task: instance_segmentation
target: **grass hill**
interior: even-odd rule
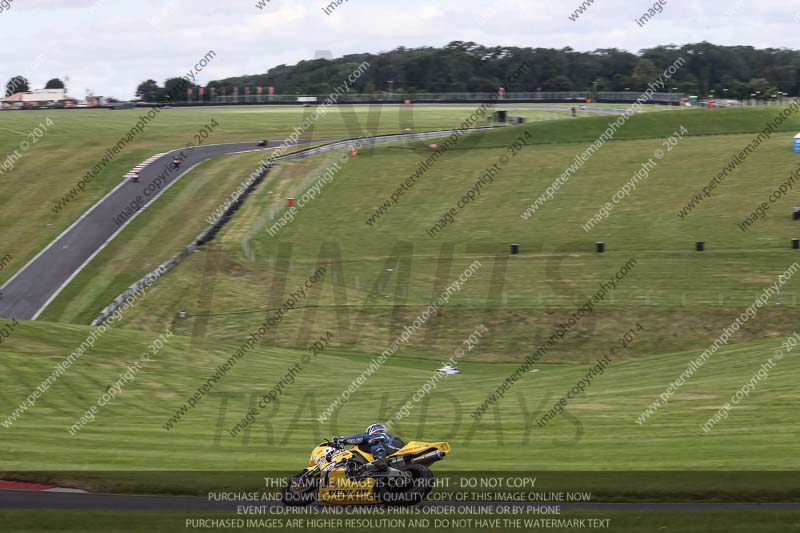
[[[299,196],[332,162],[324,157],[278,165],[212,245],[195,254],[153,288],[154,299],[131,314],[126,326],[154,330],[168,323],[180,333],[235,341],[244,337],[321,263],[332,272],[286,320],[266,344],[301,348],[321,330],[337,329],[337,347],[363,353],[379,353],[475,259],[482,267],[423,333],[414,337],[403,351],[416,357],[439,358],[481,322],[497,332],[473,358],[484,361],[518,361],[531,352],[632,258],[637,264],[588,320],[548,355],[548,362],[591,361],[602,343],[612,343],[635,321],[647,325],[654,335],[626,352],[628,357],[705,348],[746,307],[799,258],[788,244],[800,233],[791,220],[792,195],[780,199],[747,233],[736,226],[798,168],[797,155],[790,150],[793,130],[778,132],[760,146],[686,217],[679,213],[776,114],[775,109],[689,110],[635,116],[566,183],[555,196],[527,221],[520,216],[607,126],[610,117],[558,121],[487,132],[467,139],[442,157],[384,216],[368,224],[379,208],[431,153],[426,144],[375,147],[346,162],[313,202],[297,213],[295,220],[272,237],[267,229],[284,212],[286,196]],[[44,313],[48,320],[87,323],[111,297],[179,248],[191,231],[177,220],[194,215],[191,202],[202,202],[205,184],[243,180],[256,159],[251,156],[234,156],[205,164],[184,184],[123,233]],[[798,317],[796,284],[789,283],[767,309],[742,329],[736,342],[779,337],[793,333]],[[456,218],[433,239],[427,232],[507,150],[506,146],[529,132],[533,139]],[[659,150],[665,153],[646,179],[589,233],[581,226]],[[665,149],[664,139],[682,127],[688,132],[670,152]],[[594,254],[594,241],[607,241],[606,254]],[[508,244],[520,243],[521,255],[509,257]],[[706,252],[694,252],[695,240],[706,241]],[[182,309],[190,314],[187,320],[176,319]]]

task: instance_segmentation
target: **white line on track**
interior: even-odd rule
[[[31,320],[37,320],[40,315],[48,306],[66,287],[76,276],[80,274],[85,267],[128,225],[134,220],[160,197],[164,193],[184,176],[203,163],[208,160],[204,160],[191,167],[181,174],[171,183],[170,183],[153,197],[151,201],[146,204],[123,224],[105,241],[99,246],[95,252],[82,263],[72,274],[51,296],[35,314]],[[120,185],[125,185],[125,181]],[[119,188],[119,185],[115,190]]]

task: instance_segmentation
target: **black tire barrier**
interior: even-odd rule
[[[597,242],[595,243],[596,247],[596,252],[599,253],[604,253],[605,251],[605,242]]]
[[[705,249],[705,245],[704,241],[696,241],[695,246],[695,250],[698,252],[703,252]]]
[[[792,241],[792,249],[800,249],[800,238],[793,238]]]
[[[520,245],[518,244],[511,244],[510,247],[510,251],[511,255],[518,255],[520,251]]]

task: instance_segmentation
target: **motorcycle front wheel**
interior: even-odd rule
[[[304,472],[294,476],[288,480],[281,494],[281,500],[284,505],[289,506],[305,506],[317,501],[320,479],[318,476],[309,476]]]

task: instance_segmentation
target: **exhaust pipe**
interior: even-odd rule
[[[446,454],[440,450],[433,450],[412,458],[408,460],[409,463],[416,464],[427,465],[440,460],[444,458]]]

